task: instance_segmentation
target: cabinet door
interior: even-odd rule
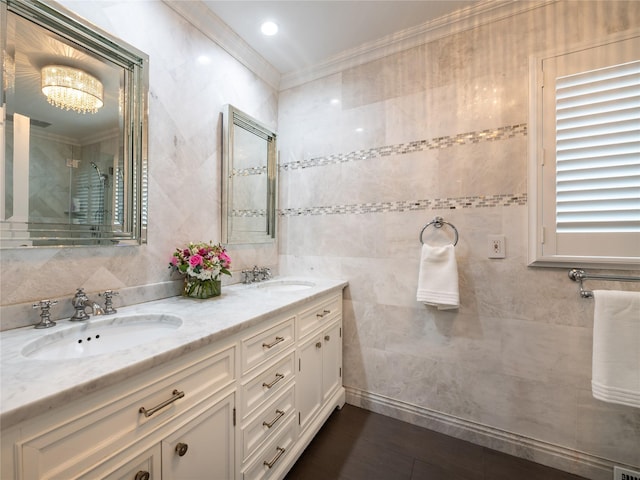
[[[234,451],[235,439],[233,421],[233,411],[235,404],[235,394],[230,394],[184,426],[162,442],[162,480],[192,480],[196,479],[219,480],[228,480],[235,477],[234,468]]]
[[[308,421],[312,419],[320,408],[323,398],[323,391],[322,384],[323,380],[322,363],[323,336],[320,334],[315,336],[300,347],[298,357],[298,374],[296,377],[296,397],[298,405],[299,415],[299,422],[302,430],[306,427]]]
[[[342,326],[340,321],[323,332],[323,367],[322,371],[323,397],[323,403],[342,384],[342,343],[341,339],[342,331]]]

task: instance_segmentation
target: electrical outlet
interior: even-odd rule
[[[505,235],[488,235],[488,258],[506,258],[506,250]]]
[[[614,480],[640,480],[640,471],[634,471],[621,467],[616,466],[614,469]]]

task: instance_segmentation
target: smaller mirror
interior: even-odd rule
[[[223,115],[223,163],[222,234],[223,242],[230,244],[270,243],[275,241],[277,184],[277,163],[276,134],[253,118],[228,104]]]

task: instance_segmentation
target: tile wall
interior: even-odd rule
[[[578,297],[577,286],[567,278],[567,269],[527,268],[527,155],[529,55],[563,45],[581,42],[640,26],[640,2],[551,2],[527,12],[481,25],[281,92],[279,106],[281,165],[281,272],[329,275],[347,279],[344,332],[344,379],[350,402],[593,478],[611,479],[612,463],[640,466],[640,410],[593,400],[590,385],[593,304]],[[456,250],[460,281],[461,307],[456,311],[438,311],[416,302],[420,230],[437,215],[454,224],[461,235]],[[487,235],[505,234],[507,259],[487,259]],[[450,241],[451,231],[425,231],[425,239],[434,244]],[[611,282],[604,288],[628,288]]]

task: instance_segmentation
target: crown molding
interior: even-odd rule
[[[280,82],[280,91],[290,88],[372,61],[436,40],[519,14],[551,3],[555,3],[559,0],[487,0],[420,25],[400,31],[377,40],[343,52],[311,67],[282,75]]]
[[[278,92],[281,74],[267,61],[217,16],[200,1],[185,1],[163,0],[165,4],[177,13],[242,64],[258,76]]]

